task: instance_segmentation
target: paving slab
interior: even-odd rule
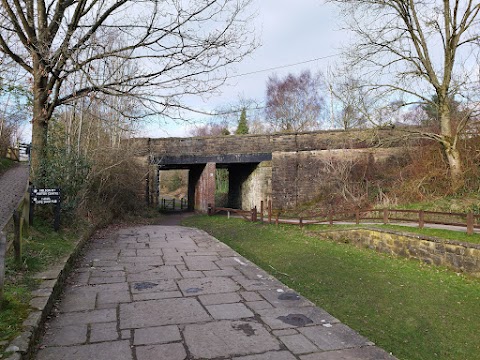
[[[129,360],[133,360],[132,352],[130,346],[129,341],[118,341],[116,342],[109,342],[94,344],[70,346],[68,347],[50,347],[39,350],[36,359],[39,360],[54,360],[58,359],[73,360],[90,360],[94,359],[98,360],[102,359]]]
[[[203,359],[212,359],[224,356],[247,355],[280,349],[280,342],[272,335],[268,332],[264,326],[256,322],[236,321],[218,321],[202,324],[186,325],[184,332],[185,341],[187,346],[194,358]]]
[[[394,359],[390,354],[380,349],[332,316],[274,278],[205,232],[196,229],[161,225],[113,229],[100,238],[93,237],[83,258],[79,262],[80,266],[72,275],[56,307],[57,311],[47,323],[45,335],[40,341],[36,359],[45,360],[63,359],[84,360],[198,360],[202,359],[243,360],[307,360]],[[50,295],[51,290],[36,291],[40,303]]]

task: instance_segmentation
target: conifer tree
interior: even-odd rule
[[[239,135],[248,134],[249,132],[248,124],[247,123],[246,110],[244,107],[242,110],[238,124],[238,126],[235,132],[235,134]]]

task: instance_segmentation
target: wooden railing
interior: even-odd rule
[[[230,214],[238,214],[247,220],[252,221],[259,221],[278,224],[292,224],[302,226],[309,224],[323,224],[327,223],[332,225],[336,222],[342,222],[358,224],[368,222],[388,224],[403,223],[414,223],[420,228],[424,228],[426,224],[445,225],[460,227],[464,227],[467,234],[473,234],[476,229],[480,229],[480,215],[471,212],[466,213],[441,212],[418,210],[394,209],[376,209],[356,210],[344,212],[321,212],[304,216],[290,216],[284,212],[277,210],[272,210],[271,205],[271,201],[268,201],[266,211],[264,209],[262,200],[259,213],[256,206],[249,211],[229,208],[212,208],[209,204],[209,214],[211,215],[222,212],[226,212],[230,217]]]
[[[13,245],[13,251],[15,263],[19,266],[22,262],[22,240],[25,233],[28,233],[29,229],[30,197],[30,192],[26,191],[13,213],[4,226],[0,230],[0,308],[3,298],[3,293],[5,278],[5,273],[6,257],[9,250]]]

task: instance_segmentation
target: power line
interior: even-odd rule
[[[270,68],[263,69],[251,72],[245,73],[229,76],[226,77],[228,78],[234,78],[252,75],[260,73],[265,72],[281,69],[309,63],[325,59],[335,57],[340,55],[336,54],[333,54],[331,55],[325,56],[296,63],[288,64]]]

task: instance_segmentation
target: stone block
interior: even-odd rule
[[[176,325],[168,325],[170,326],[152,327],[137,329],[134,332],[134,345],[143,345],[160,344],[173,342],[182,340],[180,332]]]
[[[91,343],[109,341],[117,340],[119,336],[117,329],[117,322],[108,323],[94,324],[91,325],[90,340]]]
[[[174,324],[184,324],[211,320],[211,318],[196,299],[186,298],[174,299],[152,300],[120,305],[120,328],[123,329],[149,327]]]
[[[136,347],[136,360],[183,360],[187,358],[187,354],[182,344],[178,343],[172,343],[174,344],[153,345]]]
[[[39,350],[36,360],[68,359],[75,360],[108,360],[112,359],[119,360],[133,360],[132,352],[130,348],[129,340],[122,340],[124,341],[109,342],[93,344],[72,346],[68,347],[51,347]]]
[[[185,296],[195,296],[207,294],[228,293],[234,292],[238,291],[240,287],[234,281],[229,278],[224,277],[212,278],[206,278],[192,279],[182,279],[177,282],[180,289]]]
[[[186,344],[193,358],[208,359],[223,357],[257,354],[280,349],[280,344],[268,331],[259,324],[255,322],[237,321],[219,321],[202,324],[185,325],[184,334]]]
[[[207,310],[215,320],[230,320],[246,318],[253,317],[254,315],[246,306],[240,303],[236,303],[232,304],[224,304],[212,305],[206,306]]]
[[[312,354],[300,356],[300,360],[340,360],[338,359],[347,360],[396,360],[396,358],[383,350],[376,347],[370,346],[364,347],[357,347],[355,348],[336,351],[331,351]]]
[[[320,349],[326,351],[345,349],[355,347],[359,347],[368,345],[368,340],[357,333],[348,327],[342,324],[335,324],[331,327],[317,326],[304,327],[298,330],[304,335]]]
[[[289,352],[285,351],[270,351],[272,352],[267,352],[263,354],[244,356],[240,357],[236,357],[235,360],[293,360],[297,359]]]
[[[87,338],[87,325],[71,325],[60,328],[47,330],[43,339],[42,344],[49,347],[56,346],[66,346],[82,344],[86,342]]]
[[[200,294],[199,299],[203,305],[204,305],[227,304],[240,302],[241,300],[240,296],[236,293],[222,293],[220,294],[201,295]]]
[[[294,334],[296,335],[281,336],[280,339],[291,352],[295,354],[302,354],[311,353],[320,350],[304,336],[299,334]]]

